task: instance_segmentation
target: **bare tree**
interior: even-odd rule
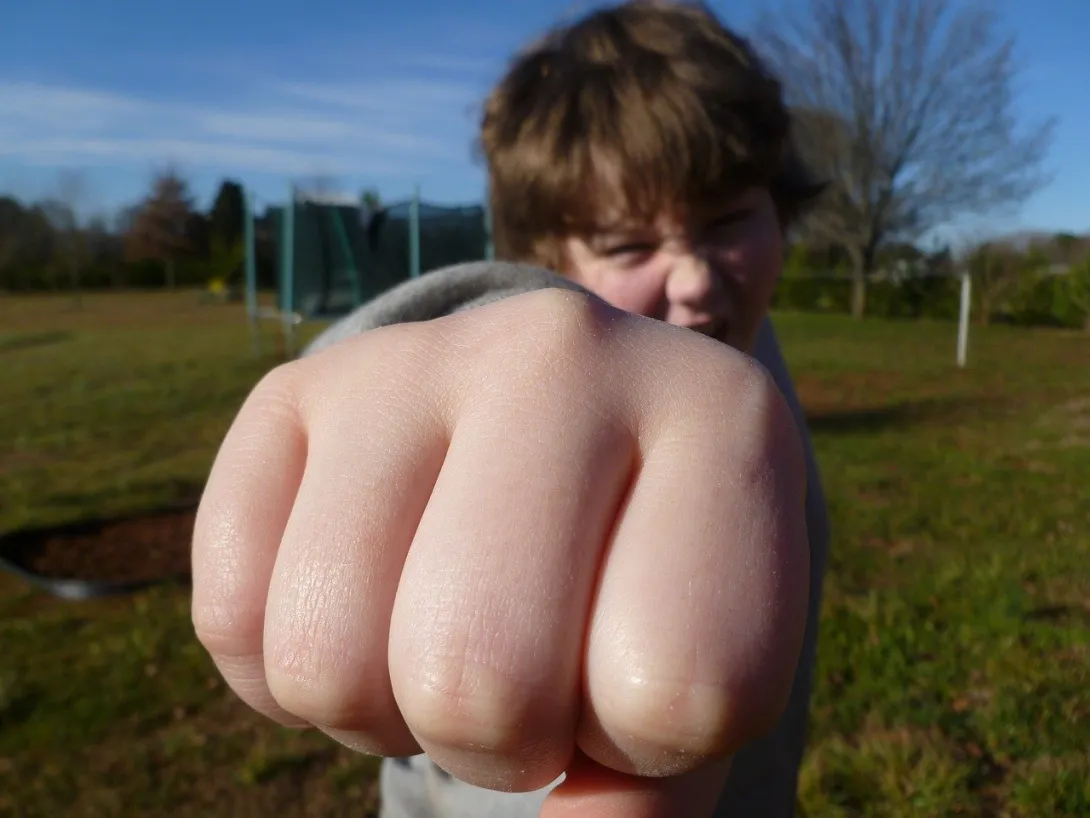
[[[1025,260],[1015,247],[1001,241],[994,240],[984,242],[973,248],[966,259],[967,270],[973,281],[973,288],[977,305],[976,311],[978,324],[989,325],[996,311],[1017,288]]]
[[[1060,232],[1052,235],[1049,241],[1052,260],[1056,263],[1072,267],[1076,266],[1085,259],[1090,257],[1090,234],[1080,235]]]
[[[177,262],[189,251],[191,243],[187,228],[193,211],[193,204],[187,183],[176,171],[169,169],[158,174],[153,181],[151,192],[133,216],[126,243],[127,256],[131,260],[153,259],[163,264],[168,288],[175,288]]]
[[[842,245],[853,263],[852,313],[857,317],[864,315],[867,278],[874,272],[879,250],[889,241],[914,241],[938,227],[967,216],[992,214],[1017,206],[1047,181],[1041,167],[1051,144],[1052,120],[1019,130],[1013,108],[1013,83],[1017,75],[1013,37],[1001,37],[993,4],[939,0],[809,0],[805,10],[768,17],[759,28],[757,43],[784,82],[787,98],[796,112],[796,139],[801,153],[830,184],[823,201],[804,228],[810,239]]]

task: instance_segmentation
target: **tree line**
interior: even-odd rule
[[[187,180],[176,169],[165,168],[154,175],[145,197],[108,218],[100,215],[81,220],[78,210],[87,198],[87,186],[79,172],[61,171],[56,195],[26,203],[0,192],[0,292],[81,292],[85,290],[207,287],[215,280],[238,292],[244,285],[245,238],[244,231],[245,210],[244,189],[239,180],[223,179],[208,210],[198,208]],[[255,269],[259,288],[277,287],[275,234],[269,211],[253,213]],[[374,212],[383,206],[377,192],[371,188],[360,193],[360,206]],[[332,192],[332,181],[319,179],[306,182],[311,193]]]
[[[1090,236],[1060,232],[1009,236],[976,241],[954,252],[949,248],[927,251],[908,243],[888,243],[875,254],[872,270],[866,278],[867,315],[890,318],[954,320],[960,309],[963,274],[971,281],[971,312],[974,322],[981,325],[1000,322],[1029,326],[1081,328],[1090,334]],[[853,261],[847,248],[815,242],[796,241],[789,247],[783,278],[777,288],[775,306],[782,309],[851,313],[856,295]]]
[[[74,213],[74,195],[26,204],[0,195],[0,289],[9,292],[50,291],[78,292],[102,289],[207,287],[214,279],[239,292],[244,280],[244,195],[241,183],[225,178],[207,211],[198,210],[184,178],[169,169],[155,176],[145,197],[134,206],[123,208],[110,223],[100,217],[81,222]],[[1090,234],[1043,233],[979,240],[956,251],[947,248],[925,250],[910,242],[884,242],[874,255],[867,278],[867,310],[870,315],[897,318],[955,318],[959,308],[962,272],[972,277],[973,317],[979,323],[1002,321],[1024,324],[1083,327],[1090,331]],[[851,247],[803,230],[791,240],[776,303],[779,308],[851,313],[855,292],[854,263]],[[259,287],[276,287],[275,250],[270,222],[265,214],[255,214],[255,256]],[[382,205],[375,191],[363,193],[360,203],[374,211]],[[58,187],[70,193],[79,187],[71,177]]]
[[[0,196],[0,290],[11,292],[44,291],[77,291],[103,289],[205,287],[211,279],[238,280],[242,274],[244,205],[242,186],[236,181],[224,179],[208,211],[197,209],[187,181],[171,169],[156,174],[146,196],[138,204],[123,208],[111,218],[96,216],[81,220],[77,211],[80,203],[70,192],[82,186],[71,180],[79,178],[70,173],[63,176],[59,195],[26,204],[11,196]],[[272,285],[270,270],[266,269],[266,285]]]

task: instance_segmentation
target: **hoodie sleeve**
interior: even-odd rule
[[[396,286],[336,322],[314,339],[303,352],[304,356],[313,354],[354,335],[386,325],[429,320],[538,289],[557,288],[585,292],[584,288],[570,280],[536,266],[502,262],[473,262],[440,269]]]

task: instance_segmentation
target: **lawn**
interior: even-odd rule
[[[854,322],[835,316],[779,315],[777,321],[815,436],[833,515],[833,551],[826,592],[811,745],[800,794],[807,816],[1090,816],[1090,339],[1075,333],[1002,327],[973,330],[968,370],[953,368],[954,326],[937,323]],[[63,603],[0,574],[0,815],[365,816],[374,808],[373,761],[352,755],[319,735],[280,730],[253,716],[227,691],[191,634],[185,588],[168,587],[102,602]],[[0,532],[136,513],[195,501],[220,439],[248,389],[275,362],[274,333],[266,334],[263,354],[254,356],[239,306],[201,304],[194,293],[86,297],[79,311],[65,298],[0,298]]]

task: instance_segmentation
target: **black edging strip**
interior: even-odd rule
[[[82,580],[48,577],[29,570],[5,557],[0,543],[0,567],[26,582],[59,598],[72,601],[79,601],[131,594],[154,586],[175,583],[189,585],[191,578],[188,574],[146,580],[122,582]]]
[[[91,580],[47,576],[29,569],[9,553],[8,547],[13,539],[44,533],[44,529],[10,531],[7,535],[0,535],[0,568],[38,589],[65,600],[78,601],[128,595],[156,586],[174,584],[188,587],[191,583],[190,573],[168,575],[152,579],[123,581]],[[190,511],[196,509],[193,502],[183,502],[150,510],[144,514],[108,519],[78,521],[49,530],[53,532],[78,530],[147,518],[159,515]]]

